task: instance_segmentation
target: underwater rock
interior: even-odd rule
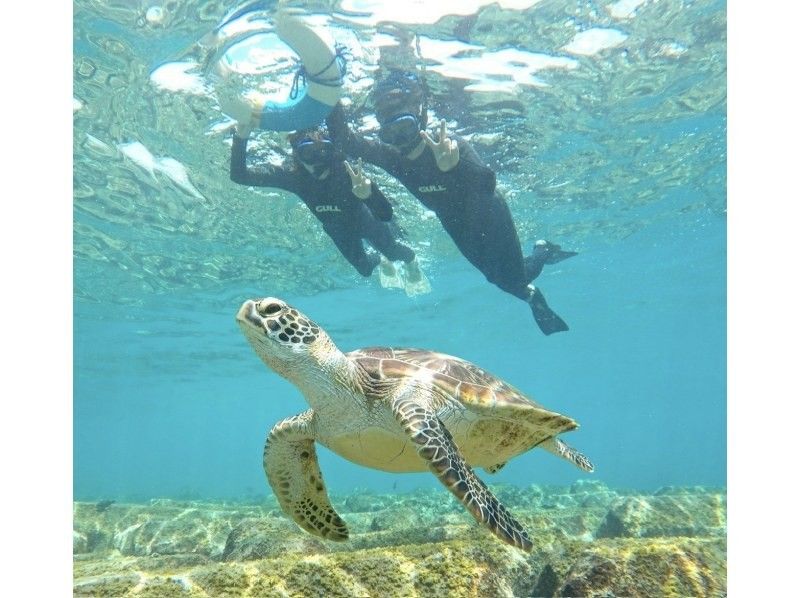
[[[457,525],[471,522],[467,517],[463,517],[461,513],[442,513],[441,510],[429,509],[416,510],[407,506],[397,506],[371,513],[365,518],[369,523],[368,531],[382,531],[387,530],[410,531],[410,528],[424,528],[431,529],[451,525]],[[347,519],[355,524],[359,519],[348,515]]]
[[[612,490],[604,483],[598,480],[580,479],[573,483],[569,489],[569,493],[579,499],[579,503],[581,507],[601,507],[608,508],[618,496],[618,493]]]
[[[559,578],[552,566],[548,564],[546,564],[536,579],[536,584],[532,591],[529,595],[534,596],[550,597],[555,596],[559,583]]]
[[[309,552],[326,552],[325,544],[314,536],[307,534],[301,534],[297,527],[287,520],[272,518],[256,518],[243,520],[231,530],[227,537],[221,556],[222,561],[246,561],[266,558],[284,554],[305,554]]]
[[[344,498],[341,502],[343,511],[353,513],[378,511],[388,507],[382,498],[370,493],[358,492]]]
[[[525,508],[534,508],[540,505],[545,495],[537,486],[532,486],[527,488],[504,484],[493,486],[495,494],[503,504],[512,504]]]
[[[361,587],[366,595],[381,595],[402,597],[415,595],[413,575],[414,565],[408,561],[400,551],[380,550],[367,551],[358,558],[340,560],[339,567]]]
[[[570,569],[563,584],[556,592],[558,596],[616,596],[612,588],[616,579],[620,576],[619,567],[616,562],[608,558],[590,554],[583,558]]]
[[[724,495],[716,494],[675,494],[645,497],[643,496],[623,497],[614,501],[595,535],[598,538],[634,537],[711,536],[724,536],[726,532],[726,501]]]
[[[596,494],[603,495],[611,493],[612,495],[617,493],[612,492],[605,483],[599,480],[587,479],[578,479],[569,488],[569,494]]]
[[[107,596],[112,597],[125,595],[139,584],[140,580],[139,576],[135,574],[127,575],[113,575],[77,581],[73,586],[73,596]]]
[[[544,487],[538,504],[541,508],[554,510],[573,509],[581,507],[592,508],[602,508],[607,509],[619,495],[616,491],[612,490],[602,482],[595,480],[581,479],[572,484],[567,490],[560,488]]]
[[[115,504],[100,514],[92,503],[74,504],[74,547],[82,551],[72,558],[75,596],[308,596],[434,597],[609,596],[722,596],[726,590],[725,490],[703,491],[676,489],[657,495],[631,493],[584,481],[568,487],[529,488],[518,492],[498,486],[506,495],[507,507],[519,518],[535,541],[531,555],[499,542],[471,519],[455,501],[429,489],[408,494],[370,495],[370,502],[353,503],[353,508],[383,505],[378,509],[350,513],[343,509],[347,496],[334,500],[351,532],[346,542],[329,542],[304,532],[283,515],[262,505],[163,501],[139,505]],[[561,506],[547,509],[529,505],[540,500]]]
[[[244,566],[235,564],[219,564],[193,571],[190,578],[190,583],[199,587],[209,596],[234,596],[243,595],[244,591],[250,586],[251,581]]]
[[[546,494],[542,499],[540,507],[544,509],[555,509],[559,510],[564,509],[573,509],[580,504],[580,500],[574,495],[567,493],[563,493],[561,494]]]
[[[113,546],[122,554],[128,555],[145,554],[147,553],[143,550],[137,553],[136,537],[137,533],[144,524],[143,522],[128,526],[128,527],[115,533],[113,539]]]
[[[222,554],[228,534],[241,519],[263,514],[264,510],[260,507],[214,505],[161,500],[145,505],[115,504],[102,511],[98,511],[93,503],[76,503],[73,512],[75,532],[86,537],[88,553],[115,550],[124,555],[137,556],[188,554],[200,554],[214,558]]]
[[[364,588],[350,575],[326,559],[304,558],[289,568],[284,577],[285,583],[288,588],[292,588],[290,595],[309,597],[327,598],[329,596],[363,596],[368,595]]]
[[[647,513],[650,509],[649,503],[641,497],[627,497],[614,502],[596,533],[596,537],[600,538],[607,537],[611,538],[618,537],[641,537],[642,522],[647,518]]]
[[[657,540],[623,544],[611,553],[604,545],[601,549],[594,548],[583,555],[570,567],[555,594],[561,596],[719,596],[725,595],[724,541],[697,542],[686,539],[679,543]]]
[[[73,530],[73,554],[79,554],[89,552],[88,547],[88,541],[87,537],[83,534],[79,532]]]
[[[147,521],[135,523],[115,533],[112,544],[121,554],[143,556],[195,553],[211,556],[221,554],[230,524],[226,522],[217,523],[193,520],[189,518],[173,519],[166,519],[156,516]]]
[[[725,494],[725,489],[712,489],[701,486],[677,486],[669,485],[658,488],[653,494],[654,496],[671,495],[697,495],[720,494]]]

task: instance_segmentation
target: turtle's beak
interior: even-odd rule
[[[236,316],[236,320],[241,324],[247,323],[246,324],[258,327],[262,327],[262,320],[256,310],[256,302],[252,300],[247,300],[241,306]]]

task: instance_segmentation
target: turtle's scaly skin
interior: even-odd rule
[[[264,450],[264,468],[283,510],[308,532],[333,540],[347,539],[347,528],[330,504],[314,450],[315,441],[357,464],[392,472],[432,471],[478,521],[504,541],[527,551],[533,546],[525,531],[473,471],[474,466],[496,472],[508,460],[538,445],[590,472],[593,465],[582,455],[555,436],[578,427],[573,419],[542,408],[513,387],[465,360],[447,355],[416,349],[367,348],[343,354],[318,325],[280,299],[268,298],[243,303],[236,318],[251,345],[266,365],[299,387],[312,409],[281,421],[271,430]]]

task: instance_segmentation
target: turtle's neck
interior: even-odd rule
[[[323,410],[333,402],[340,407],[344,397],[353,395],[349,390],[353,387],[357,378],[356,367],[335,345],[329,338],[321,339],[312,349],[308,359],[294,371],[287,372],[287,378],[297,385],[312,408],[316,410]]]

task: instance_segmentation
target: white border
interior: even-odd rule
[[[729,119],[728,154],[729,225],[728,248],[728,493],[729,500],[728,577],[729,596],[769,596],[787,593],[786,578],[793,573],[797,526],[795,488],[797,446],[793,443],[798,385],[797,315],[798,309],[797,276],[800,238],[798,234],[797,205],[800,199],[797,102],[796,51],[797,7],[790,3],[767,7],[754,3],[728,2]]]
[[[57,2],[42,4],[9,3],[3,7],[4,33],[2,37],[4,130],[2,234],[2,296],[3,332],[2,421],[3,503],[5,544],[3,594],[10,596],[38,595],[45,596],[71,595],[72,579],[71,534],[72,520],[72,183],[71,179],[72,7],[69,3]]]

